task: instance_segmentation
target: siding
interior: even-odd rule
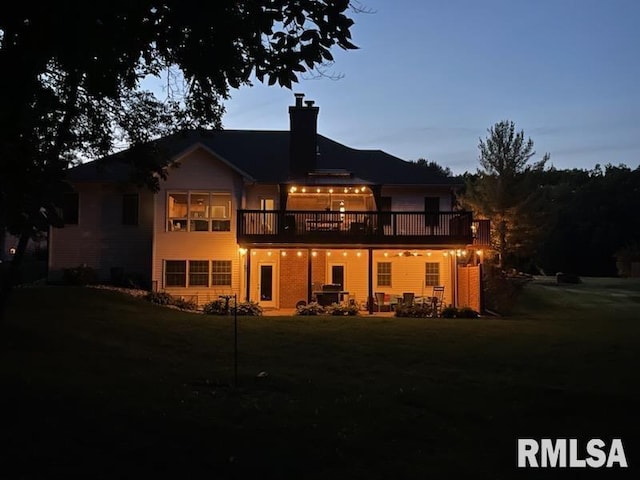
[[[413,292],[416,296],[432,294],[432,286],[425,286],[425,262],[437,262],[440,266],[440,284],[445,286],[445,304],[452,304],[454,294],[450,254],[444,255],[445,250],[431,250],[431,255],[427,257],[427,251],[421,251],[422,256],[401,257],[393,256],[401,251],[387,249],[388,257],[384,256],[384,250],[375,250],[373,254],[373,291],[401,295],[405,292]],[[255,301],[259,299],[258,289],[259,263],[274,263],[277,280],[274,294],[276,300],[272,306],[278,308],[294,308],[296,301],[307,298],[307,268],[308,264],[306,248],[299,249],[302,257],[297,257],[297,249],[279,249],[253,249],[250,257],[251,265],[251,299]],[[349,292],[349,298],[354,299],[364,307],[368,294],[368,252],[365,248],[360,250],[354,249],[345,250],[339,249],[317,249],[316,256],[312,258],[312,283],[326,284],[330,282],[331,266],[336,264],[345,266],[345,290]],[[377,262],[390,262],[392,266],[392,285],[383,287],[377,285]],[[286,258],[280,255],[283,250],[287,252]]]
[[[112,267],[124,268],[125,272],[140,274],[148,280],[151,276],[151,264],[153,213],[153,192],[132,188],[120,188],[116,185],[78,184],[74,186],[79,195],[79,214],[78,225],[67,225],[63,228],[51,228],[49,244],[49,280],[56,281],[61,280],[63,269],[85,264],[96,269],[100,280],[105,281],[110,279]],[[139,225],[122,225],[122,197],[123,193],[139,193]]]
[[[392,197],[392,211],[424,211],[424,197],[440,197],[440,211],[451,211],[452,207],[451,200],[451,190],[442,188],[410,187],[397,188],[399,187],[382,187],[382,196]]]
[[[399,251],[388,250],[388,257],[384,257],[384,251],[374,251],[373,280],[374,292],[382,292],[389,294],[401,295],[405,292],[412,292],[417,296],[432,295],[432,286],[425,286],[425,263],[430,262],[437,262],[440,266],[440,285],[445,285],[445,304],[453,303],[453,283],[450,254],[444,255],[445,250],[430,250],[431,255],[427,255],[427,251],[420,251],[421,256],[398,257],[394,255]],[[392,286],[377,286],[377,262],[390,262],[392,271]]]
[[[238,294],[238,298],[244,300],[240,275],[240,270],[244,260],[239,253],[236,238],[236,211],[242,200],[242,179],[239,174],[207,151],[197,148],[180,159],[181,168],[172,169],[166,181],[161,183],[161,189],[155,197],[155,212],[153,266],[153,280],[157,289],[166,291],[174,295],[192,298],[201,304],[217,299],[222,294]],[[169,191],[188,191],[215,191],[231,193],[231,230],[227,232],[168,232],[166,228],[166,211],[167,195]],[[232,260],[232,287],[164,287],[164,260]]]
[[[260,198],[270,198],[274,200],[275,205],[275,209],[279,209],[279,190],[278,185],[251,185],[246,187],[246,194],[245,209],[254,210],[260,209]]]

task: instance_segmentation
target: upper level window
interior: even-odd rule
[[[231,194],[229,193],[186,191],[184,192],[169,192],[167,199],[167,230],[172,231],[202,231],[206,232],[213,231],[231,231]]]

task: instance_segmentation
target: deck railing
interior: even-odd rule
[[[452,212],[406,212],[322,211],[284,211],[238,210],[238,239],[241,243],[252,244],[272,243],[297,244],[312,243],[327,244],[332,243],[361,244],[472,244],[474,239],[473,221],[471,212],[462,211]]]

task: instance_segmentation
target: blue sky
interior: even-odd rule
[[[595,164],[623,163],[635,169],[640,161],[640,2],[636,0],[386,0],[364,0],[364,5],[376,13],[354,15],[353,41],[361,48],[353,52],[334,51],[336,61],[331,71],[344,77],[336,81],[327,78],[302,80],[292,91],[277,86],[267,87],[255,81],[254,86],[232,91],[223,124],[227,129],[288,129],[287,107],[293,104],[293,92],[303,92],[320,107],[319,133],[352,147],[380,149],[409,161],[423,157],[449,167],[456,173],[475,171],[478,165],[478,142],[497,121],[510,119],[534,141],[538,159],[547,151],[555,168],[593,168]]]

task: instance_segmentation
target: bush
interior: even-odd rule
[[[441,315],[444,318],[479,318],[479,313],[469,307],[465,307],[457,308],[452,306],[448,306],[442,310]]]
[[[399,317],[422,318],[431,317],[433,313],[433,310],[431,304],[415,304],[411,305],[403,304],[398,304],[395,311],[395,316]]]
[[[296,315],[317,315],[325,313],[325,308],[317,302],[311,302],[306,305],[300,305],[296,310]]]
[[[180,298],[176,298],[173,302],[173,306],[174,305],[179,308],[185,310],[197,310],[198,306],[196,302],[192,300],[187,300],[181,297],[178,297]]]
[[[458,309],[456,317],[460,318],[477,318],[479,317],[479,313],[469,307],[463,307]]]
[[[148,301],[155,304],[160,305],[175,305],[175,300],[172,295],[166,292],[157,292],[151,291],[146,294],[143,298]]]
[[[251,301],[246,302],[242,302],[238,304],[236,309],[237,311],[237,315],[252,316],[258,316],[262,315],[263,311],[262,307],[260,307],[258,303]],[[232,299],[230,303],[233,303]]]
[[[331,305],[326,307],[325,310],[327,314],[338,316],[344,315],[348,315],[353,316],[359,314],[359,308],[357,304],[347,305],[349,304],[340,304],[334,303]]]
[[[484,301],[483,305],[487,310],[503,314],[508,314],[514,306],[518,296],[526,284],[532,280],[532,276],[510,272],[505,272],[494,266],[484,265],[483,270]]]
[[[85,264],[74,268],[69,268],[63,269],[63,282],[68,285],[88,285],[97,283],[97,274],[94,268],[90,267]]]
[[[207,303],[203,307],[203,313],[210,315],[225,315],[229,313],[230,309],[233,305],[233,300],[230,298],[228,303],[226,299],[218,299]]]
[[[443,308],[441,312],[441,317],[446,318],[454,318],[458,315],[458,311],[456,307],[450,306],[446,306],[448,307]]]

